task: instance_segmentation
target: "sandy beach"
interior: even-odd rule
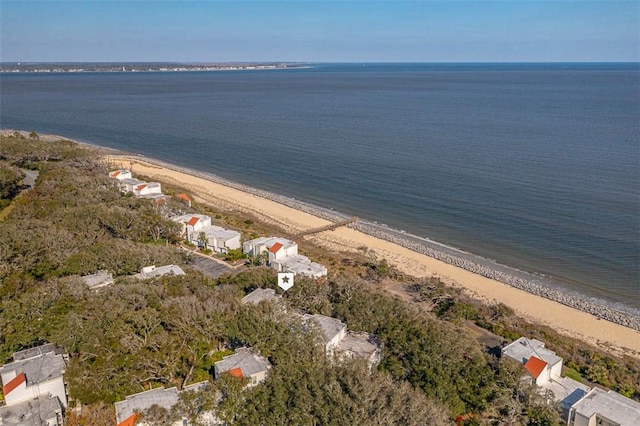
[[[596,317],[590,314],[510,286],[390,242],[347,227],[305,237],[318,245],[334,251],[355,251],[364,246],[376,253],[378,259],[385,259],[405,274],[417,277],[439,276],[445,283],[463,288],[474,297],[493,303],[503,303],[513,309],[519,316],[536,323],[547,325],[563,334],[580,339],[611,352],[624,353],[640,359],[640,332]],[[154,161],[134,156],[110,155],[104,158],[113,165],[131,168],[134,174],[146,176],[183,187],[192,193],[196,201],[252,214],[267,223],[286,229],[290,232],[297,232],[326,225],[332,222],[299,209],[290,207],[269,199],[206,179]]]

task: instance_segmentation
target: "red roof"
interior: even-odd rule
[[[24,373],[21,373],[18,375],[10,381],[5,385],[3,387],[3,394],[6,395],[8,394],[20,385],[26,381],[26,377]]]
[[[279,243],[274,244],[270,249],[269,247],[269,252],[273,253],[277,253],[283,246],[282,244],[278,242]]]
[[[112,171],[111,177],[115,177],[114,178],[118,176],[120,173],[120,171],[114,171],[113,173]]]
[[[194,216],[187,222],[188,225],[193,226],[198,222],[199,218]]]
[[[547,366],[546,362],[534,356],[531,356],[524,366],[530,372],[533,377],[537,379],[538,377]]]
[[[142,184],[140,185],[135,189],[138,191],[142,190],[143,189],[148,185],[146,184]]]
[[[242,371],[240,367],[236,367],[228,371],[229,374],[234,377],[239,378],[243,378],[244,376]]]
[[[176,198],[189,202],[191,201],[190,197],[186,194],[185,193],[181,193],[176,195],[175,194],[175,199]]]
[[[135,426],[135,425],[138,415],[137,413],[133,413],[128,417],[117,425],[118,426]]]

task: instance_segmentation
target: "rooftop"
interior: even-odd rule
[[[347,325],[339,320],[335,318],[330,317],[318,314],[312,315],[307,314],[303,316],[303,321],[311,320],[315,321],[319,325],[326,342],[331,340],[342,331],[346,331]]]
[[[168,265],[157,267],[155,265],[143,267],[141,273],[136,275],[137,278],[144,279],[167,275],[186,275],[184,271],[179,266],[171,264],[173,265]]]
[[[277,295],[274,289],[266,289],[258,288],[241,299],[241,304],[257,304],[263,301],[276,301],[282,298],[278,295]]]
[[[366,358],[371,357],[378,349],[375,338],[375,335],[364,332],[359,333],[353,332],[348,332],[345,338],[337,345],[337,350],[342,351],[349,352],[359,357]]]
[[[219,240],[223,240],[225,241],[236,237],[240,235],[239,231],[230,230],[217,226],[207,226],[203,228],[202,227],[201,232],[204,232],[207,237],[213,237]]]
[[[13,360],[18,361],[42,355],[43,354],[51,352],[59,354],[63,354],[63,350],[55,345],[50,343],[31,348],[16,352],[13,355]]]
[[[589,393],[573,405],[573,409],[582,415],[590,418],[596,414],[610,421],[618,423],[621,426],[635,426],[640,425],[640,403],[625,397],[611,390],[605,391],[598,388],[593,388]]]
[[[0,369],[0,374],[3,378],[3,383],[7,377],[7,383],[12,379],[21,373],[25,373],[27,386],[29,386],[62,377],[66,366],[63,356],[54,352],[48,352],[41,355],[19,360],[5,365]],[[15,374],[10,373],[15,372]]]
[[[590,387],[567,377],[559,377],[557,378],[553,378],[549,381],[543,384],[541,387],[552,391],[554,395],[555,400],[560,403],[560,404],[566,417],[571,406],[589,392]]]
[[[304,276],[317,277],[324,276],[327,274],[327,270],[325,266],[318,263],[312,262],[305,256],[301,255],[291,255],[279,261],[286,269],[296,274],[299,274]]]
[[[552,366],[559,362],[562,363],[562,358],[558,357],[554,352],[544,347],[545,343],[535,339],[529,339],[525,337],[521,337],[502,349],[502,354],[507,356],[523,364],[524,364],[528,361],[530,357],[534,356]]]
[[[82,278],[85,284],[90,288],[97,288],[111,284],[114,280],[112,274],[106,270],[100,270],[95,273],[90,275],[83,276]]]
[[[242,347],[237,349],[235,354],[229,355],[224,357],[223,360],[216,362],[215,365],[219,373],[230,372],[238,368],[240,369],[244,377],[248,377],[254,374],[268,370],[271,366],[268,360],[255,352],[251,349]]]
[[[161,387],[155,389],[127,396],[125,400],[115,403],[117,423],[119,424],[135,413],[144,411],[156,404],[157,405],[169,410],[178,402],[179,395],[176,387],[165,389]]]
[[[37,426],[53,424],[62,424],[62,405],[58,398],[41,395],[36,398],[7,406],[0,407],[0,425],[31,426]],[[46,422],[53,419],[59,419],[60,423],[54,422],[50,423]]]

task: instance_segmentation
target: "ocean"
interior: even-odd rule
[[[0,79],[0,127],[54,134],[144,155],[322,206],[424,237],[545,277],[551,285],[640,311],[640,73],[638,63],[628,64],[311,64],[309,68],[267,71],[32,74],[1,74]]]

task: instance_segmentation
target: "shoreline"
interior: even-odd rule
[[[311,236],[311,241],[332,251],[357,251],[362,245],[372,250],[404,273],[417,277],[438,276],[446,283],[463,289],[473,296],[488,303],[503,303],[513,309],[519,316],[536,323],[549,326],[561,333],[587,342],[604,349],[640,358],[640,317],[618,311],[606,305],[597,304],[584,299],[539,285],[520,277],[451,255],[423,244],[418,244],[405,237],[421,238],[366,222],[359,222],[349,226]],[[215,175],[178,166],[135,154],[105,155],[106,160],[115,164],[132,165],[132,172],[156,178],[188,188],[197,202],[216,203],[224,207],[253,214],[273,225],[298,231],[319,227],[344,218],[339,212],[311,205],[301,201],[237,183]],[[501,265],[506,270],[511,269],[522,274],[528,273]],[[402,240],[392,233],[403,235]],[[436,246],[448,247],[435,242]]]
[[[372,222],[359,221],[355,224],[307,237],[316,244],[334,252],[357,252],[363,245],[407,275],[422,277],[438,276],[445,283],[462,289],[470,295],[487,303],[504,303],[526,320],[551,327],[561,333],[584,341],[608,351],[640,358],[640,316],[618,310],[606,304],[596,303],[583,297],[542,285],[543,278],[443,244]],[[321,226],[344,219],[347,215],[298,200],[244,185],[209,173],[201,172],[154,159],[93,144],[50,135],[40,135],[42,140],[70,140],[88,147],[102,149],[102,158],[109,162],[127,167],[133,165],[132,172],[156,178],[188,189],[197,201],[252,214],[272,225],[297,232]],[[13,133],[10,129],[1,133]]]

